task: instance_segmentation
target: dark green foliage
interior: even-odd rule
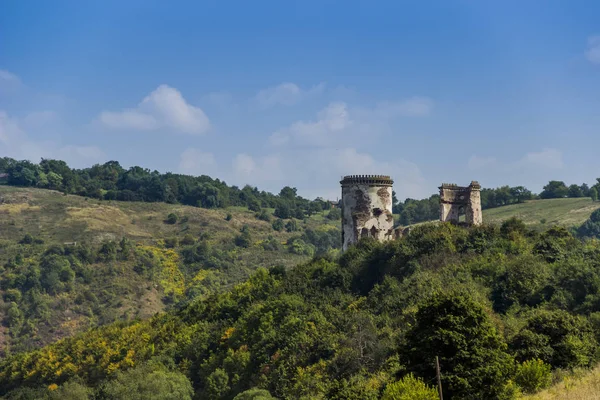
[[[539,359],[557,368],[590,367],[598,358],[598,346],[591,325],[588,320],[580,316],[576,316],[562,310],[535,310],[527,320],[526,324],[511,341],[510,345],[518,360],[523,361],[534,359]]]
[[[178,244],[178,239],[175,237],[171,237],[173,238],[166,238],[164,239],[165,247],[168,248],[176,248]]]
[[[597,191],[596,187],[592,187],[589,192],[590,198],[591,196],[592,201],[597,201],[598,199],[598,189]]]
[[[284,227],[284,222],[282,219],[278,218],[272,224],[273,229],[276,231],[282,231]]]
[[[258,213],[256,214],[256,218],[263,221],[270,222],[271,217],[267,210],[263,209]]]
[[[295,232],[299,230],[298,225],[295,219],[291,219],[285,224],[285,228],[287,232]]]
[[[246,248],[250,247],[252,244],[252,237],[250,233],[248,225],[244,225],[241,230],[241,234],[235,237],[235,245],[239,247]]]
[[[227,213],[225,220],[228,221],[230,221],[232,219],[232,215],[231,213]]]
[[[563,181],[558,181],[554,180],[549,182],[546,186],[544,186],[543,190],[540,194],[540,198],[544,199],[559,198],[565,198],[569,194],[569,190]]]
[[[577,233],[579,237],[590,238],[600,238],[600,209],[593,211],[588,220],[587,220],[578,228]]]
[[[34,243],[34,239],[32,235],[28,233],[23,236],[19,243],[22,244],[30,244]]]
[[[503,222],[500,228],[500,231],[504,236],[509,237],[514,234],[526,234],[527,230],[525,223],[521,220],[515,217],[512,217],[507,220]]]
[[[178,219],[177,215],[173,213],[169,213],[165,221],[168,224],[176,224]]]
[[[547,265],[534,257],[528,256],[524,256],[515,259],[508,264],[505,268],[505,272],[500,275],[494,283],[494,290],[492,294],[492,298],[495,310],[504,313],[514,304],[534,307],[542,303],[547,295],[546,288],[550,284],[551,272]]]
[[[267,239],[263,241],[262,245],[265,250],[271,251],[275,251],[279,250],[280,246],[280,244],[277,240],[277,239],[270,235],[269,235]]]
[[[333,208],[327,214],[327,218],[331,220],[340,220],[342,215],[341,210],[340,208]]]
[[[434,294],[418,311],[415,318],[415,326],[407,333],[406,344],[401,353],[406,356],[409,370],[429,381],[435,377],[435,357],[439,356],[444,393],[451,398],[472,399],[490,399],[497,398],[513,373],[513,360],[507,351],[507,345],[492,323],[483,307],[467,294],[458,292]]]

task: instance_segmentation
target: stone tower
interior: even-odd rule
[[[341,201],[342,213],[342,250],[344,251],[350,246],[358,242],[361,237],[373,237],[380,241],[386,241],[394,238],[393,228],[394,224],[392,212],[392,189],[393,181],[389,176],[375,175],[351,175],[345,177],[340,181],[342,188],[342,197]]]
[[[461,214],[465,216],[465,223],[469,225],[482,225],[482,215],[480,193],[481,185],[476,181],[472,181],[468,187],[461,187],[454,184],[443,184],[439,187],[440,191],[440,221],[445,222],[449,221],[459,223]]]

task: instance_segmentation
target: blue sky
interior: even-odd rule
[[[600,142],[600,3],[592,1],[311,1],[65,1],[2,1],[0,16],[0,154],[20,159],[61,158],[77,168],[116,159],[124,166],[138,165],[152,169],[217,177],[233,185],[249,184],[275,192],[285,185],[296,186],[302,196],[338,197],[340,175],[375,173],[392,175],[399,198],[420,198],[436,192],[441,181],[465,184],[478,179],[484,187],[522,184],[537,192],[551,178],[573,183],[592,182],[600,175],[597,153]]]

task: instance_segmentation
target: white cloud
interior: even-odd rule
[[[268,142],[274,146],[279,146],[291,144],[323,147],[334,145],[343,141],[348,142],[352,140],[367,137],[371,138],[388,129],[390,120],[397,117],[418,117],[428,115],[433,107],[433,100],[423,97],[415,97],[403,101],[379,103],[375,108],[350,108],[345,102],[335,102],[331,103],[317,114],[317,119],[310,121],[296,121],[289,126],[273,133],[270,137]]]
[[[25,116],[22,121],[25,128],[43,128],[49,124],[53,124],[59,120],[58,114],[53,111],[40,111],[38,112],[32,112]]]
[[[313,148],[306,150],[289,150],[284,152],[256,158],[246,154],[238,154],[233,161],[233,171],[232,182],[239,185],[249,184],[277,193],[283,186],[288,185],[297,187],[300,195],[310,198],[321,196],[331,199],[339,198],[340,192],[339,182],[342,175],[355,174],[387,174],[398,180],[395,189],[401,198],[407,197],[420,198],[429,194],[425,188],[425,182],[418,167],[413,163],[397,158],[392,161],[380,161],[367,152],[361,152],[354,148]]]
[[[285,83],[259,91],[255,97],[255,99],[262,108],[269,108],[278,105],[284,105],[288,106],[293,105],[308,97],[320,94],[324,91],[325,84],[321,83],[308,89],[303,89],[294,83],[286,82]]]
[[[208,118],[202,109],[188,104],[179,91],[166,85],[162,85],[145,97],[136,109],[128,109],[120,112],[104,111],[99,115],[98,120],[106,126],[114,129],[153,130],[164,128],[171,128],[183,133],[196,135],[205,133],[211,126]]]
[[[11,83],[15,84],[19,84],[21,83],[19,78],[15,75],[9,72],[10,71],[2,70],[0,68],[0,81],[8,82]]]
[[[585,55],[588,60],[589,61],[594,64],[600,64],[600,35],[596,35],[588,38],[588,47],[586,51],[585,50]]]
[[[554,149],[546,148],[539,152],[531,152],[525,155],[520,162],[520,164],[526,167],[529,166],[538,167],[544,169],[561,169],[564,165],[561,151]]]
[[[179,171],[182,173],[192,175],[208,175],[213,172],[216,165],[214,154],[207,152],[202,152],[201,150],[193,148],[188,148],[182,152],[180,156]]]
[[[46,118],[52,114],[48,113],[33,113],[28,115],[21,120],[9,116],[6,111],[0,110],[0,154],[17,159],[25,159],[35,162],[39,162],[41,158],[52,158],[64,160],[72,166],[77,167],[90,166],[92,163],[104,160],[106,156],[97,146],[86,146],[64,145],[49,141],[36,141],[29,138],[24,128],[24,121],[28,121],[28,125],[38,120],[43,116]]]
[[[8,146],[13,143],[20,138],[24,134],[19,125],[16,119],[12,118],[4,111],[0,109],[0,141],[4,146]]]
[[[270,144],[278,146],[289,143],[293,141],[295,144],[317,146],[325,146],[334,143],[341,133],[354,124],[350,117],[348,106],[344,103],[332,103],[319,112],[315,121],[299,121],[295,122],[288,127],[275,132],[269,139]]]
[[[238,154],[233,161],[233,170],[234,180],[242,184],[261,182],[272,182],[281,181],[285,177],[280,158],[278,155],[271,155],[256,159],[249,155],[244,153],[245,154]]]

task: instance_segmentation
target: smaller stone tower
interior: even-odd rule
[[[353,244],[357,243],[360,238],[367,237],[373,237],[381,242],[394,239],[392,207],[392,189],[393,181],[389,176],[377,175],[351,175],[345,177],[340,181],[342,188],[342,197],[341,201],[342,213],[342,250],[344,251]]]
[[[482,215],[480,193],[481,185],[476,181],[472,181],[468,187],[461,187],[454,184],[443,184],[439,187],[440,191],[440,221],[445,222],[449,221],[459,223],[461,215],[465,215],[465,223],[469,225],[482,225]]]

